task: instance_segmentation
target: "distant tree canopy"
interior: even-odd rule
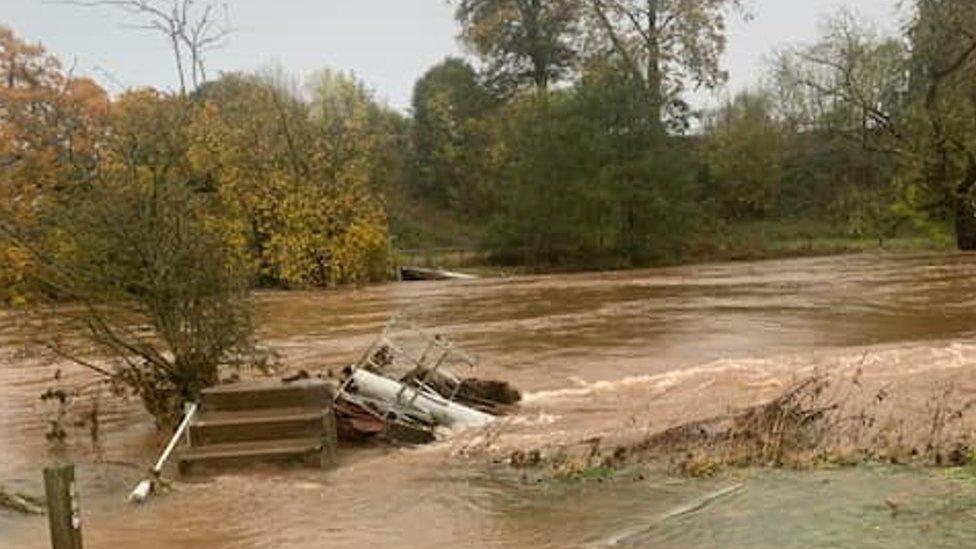
[[[580,16],[582,5],[581,0],[457,0],[456,18],[462,25],[461,39],[486,61],[486,77],[491,87],[503,94],[529,87],[542,91],[567,77],[579,62],[581,27]]]
[[[803,122],[803,129],[818,131],[847,140],[868,154],[884,156],[889,187],[897,192],[891,204],[893,216],[953,223],[959,249],[976,250],[976,214],[972,194],[976,181],[976,151],[973,147],[973,71],[976,67],[976,41],[970,30],[976,27],[972,2],[949,0],[917,0],[913,6],[913,20],[905,37],[884,36],[858,22],[854,17],[844,12],[830,22],[818,43],[783,53],[776,65],[777,84],[784,97],[787,115]]]
[[[456,17],[462,27],[461,37],[485,63],[485,76],[492,89],[510,91],[531,86],[542,92],[554,84],[577,80],[587,67],[604,63],[626,73],[641,85],[651,111],[678,129],[686,128],[689,108],[680,95],[689,87],[715,89],[725,82],[727,75],[719,64],[726,45],[726,20],[735,10],[741,10],[741,0],[457,0]]]
[[[494,138],[494,126],[490,118],[496,110],[497,102],[482,84],[473,68],[461,59],[449,58],[428,71],[415,85],[413,97],[413,139],[417,171],[414,176],[414,191],[419,195],[430,199],[445,207],[449,207],[478,216],[483,216],[491,210],[492,142]]]
[[[593,37],[588,54],[592,59],[609,59],[641,83],[654,116],[668,122],[672,131],[686,129],[689,108],[681,96],[689,86],[713,90],[725,83],[728,74],[719,65],[726,46],[726,19],[735,10],[741,8],[741,0],[582,0],[586,6],[584,12]]]
[[[718,63],[725,46],[725,19],[740,3],[736,0],[717,0],[708,2],[591,0],[461,0],[456,3],[462,39],[480,59],[480,73],[459,60],[448,60],[432,69],[416,84],[414,98],[414,147],[418,168],[414,188],[425,195],[488,227],[485,242],[497,259],[535,263],[637,265],[679,256],[677,250],[696,224],[684,222],[702,191],[687,142],[677,143],[671,136],[689,129],[691,112],[680,96],[686,86],[716,88],[726,79]]]
[[[767,93],[761,91],[757,93],[741,93],[727,103],[709,120],[705,138],[705,157],[710,176],[716,184],[712,193],[721,203],[720,208],[734,218],[761,218],[780,205],[779,198],[788,147],[789,132],[775,116],[773,98]]]
[[[517,263],[617,267],[640,265],[656,260],[673,259],[698,212],[694,204],[696,193],[693,167],[687,154],[664,140],[647,114],[646,104],[634,90],[635,83],[626,76],[610,73],[591,78],[573,88],[551,94],[547,98],[529,97],[508,107],[501,137],[503,160],[499,192],[499,208],[488,229],[488,245],[498,260]]]
[[[41,46],[27,43],[16,37],[10,29],[0,26],[0,221],[33,231],[38,218],[58,193],[88,182],[97,173],[99,164],[99,144],[107,128],[110,106],[106,93],[91,80],[70,78],[56,58],[47,54]],[[0,299],[22,301],[32,291],[25,279],[32,266],[32,260],[24,249],[0,238]]]
[[[462,38],[480,59],[476,69],[454,60],[434,68],[418,82],[414,102],[414,148],[418,169],[413,179],[416,192],[471,218],[470,200],[459,200],[459,189],[479,189],[475,203],[488,204],[491,218],[529,224],[498,237],[502,223],[491,224],[489,240],[496,251],[501,241],[524,247],[534,238],[550,241],[574,232],[575,223],[559,226],[549,213],[569,215],[577,201],[593,200],[573,193],[571,181],[580,177],[602,197],[618,184],[588,173],[577,164],[584,157],[595,163],[620,160],[590,154],[604,141],[623,146],[622,136],[650,127],[658,136],[647,144],[660,154],[662,142],[682,149],[698,162],[678,163],[690,171],[674,181],[693,181],[679,193],[699,203],[701,220],[687,236],[735,223],[810,218],[831,227],[843,236],[889,238],[903,228],[935,235],[953,223],[960,249],[976,248],[975,170],[971,148],[972,71],[976,56],[972,2],[961,0],[915,0],[907,5],[913,17],[903,35],[886,35],[868,28],[844,11],[826,23],[818,41],[781,50],[769,64],[768,76],[750,92],[734,97],[712,112],[694,113],[684,99],[690,89],[719,89],[728,77],[720,64],[730,17],[748,17],[748,4],[737,0],[580,0],[562,1],[470,0],[456,2]],[[592,149],[546,143],[539,131],[557,131],[566,121],[625,115],[631,118],[578,130],[591,132]],[[598,90],[627,105],[593,104],[582,114],[566,106]],[[488,116],[477,112],[485,93],[493,98]],[[548,237],[525,233],[530,226],[558,232]],[[546,201],[559,202],[570,195],[569,203],[547,210]],[[662,190],[662,182],[647,177],[645,186]],[[535,199],[525,191],[532,188],[547,189]],[[529,222],[536,218],[550,219],[536,227]]]

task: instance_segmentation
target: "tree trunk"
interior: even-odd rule
[[[955,223],[957,244],[958,249],[964,251],[976,251],[976,210],[973,206],[972,200],[967,197],[958,197],[956,201]]]
[[[971,193],[976,183],[976,164],[971,164],[967,170],[967,175],[957,188],[955,199],[955,224],[957,244],[958,249],[964,251],[976,251],[976,207]]]
[[[532,76],[534,84],[538,93],[544,94],[548,87],[549,79],[548,69],[549,63],[546,47],[541,35],[542,31],[542,8],[540,0],[531,0],[525,3],[520,3],[520,13],[529,47],[529,56],[532,67]]]
[[[647,61],[646,76],[652,114],[659,125],[663,126],[662,122],[664,103],[663,79],[661,69],[661,60],[659,18],[659,0],[647,0],[647,22],[646,37]]]

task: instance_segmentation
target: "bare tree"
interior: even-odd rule
[[[206,54],[223,45],[231,30],[229,21],[227,5],[216,0],[63,0],[65,4],[93,7],[106,6],[118,8],[138,18],[140,22],[132,24],[134,28],[158,32],[165,36],[169,42],[173,53],[180,84],[180,93],[186,95],[188,87],[196,89],[207,80],[205,60]]]
[[[726,44],[726,23],[729,15],[736,11],[748,15],[743,9],[744,0],[587,0],[587,15],[591,20],[590,26],[595,32],[598,54],[609,53],[617,57],[636,80],[645,87],[650,104],[656,116],[669,114],[674,118],[682,118],[685,107],[678,97],[689,82],[696,88],[715,89],[726,81],[727,76],[720,63]]]
[[[780,107],[784,117],[802,128],[821,131],[856,141],[869,151],[904,156],[905,135],[898,122],[906,107],[910,83],[910,52],[907,44],[898,38],[884,35],[862,22],[852,12],[842,11],[824,24],[822,37],[816,44],[780,51],[773,64],[771,77],[780,97]]]
[[[914,0],[912,16],[904,36],[886,36],[876,33],[849,14],[843,12],[829,23],[823,37],[815,44],[784,53],[778,61],[775,73],[777,83],[801,114],[800,118],[809,118],[816,126],[835,135],[857,138],[869,150],[886,153],[898,161],[899,177],[907,183],[919,210],[954,217],[958,249],[976,251],[976,140],[976,87],[972,75],[976,67],[976,5],[970,0]]]

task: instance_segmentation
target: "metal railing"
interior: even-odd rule
[[[185,434],[188,446],[190,442],[188,429],[198,409],[198,403],[188,403],[186,407],[183,419],[162,453],[157,461],[151,470],[148,478],[142,480],[136,487],[129,496],[128,501],[136,503],[140,503],[148,497],[152,489],[152,485],[158,478],[166,462],[176,447],[180,438]]]

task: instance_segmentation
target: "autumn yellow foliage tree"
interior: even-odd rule
[[[376,183],[386,165],[395,114],[374,102],[370,91],[351,76],[327,71],[318,74],[304,96],[269,77],[231,75],[203,86],[170,113],[159,112],[161,106],[175,104],[153,89],[127,92],[113,100],[91,80],[75,78],[40,46],[21,41],[8,29],[0,29],[0,220],[24,232],[55,195],[71,186],[90,184],[96,174],[104,181],[113,180],[112,170],[133,168],[112,157],[111,139],[134,138],[142,171],[154,166],[175,170],[194,192],[213,193],[225,207],[208,222],[221,233],[228,250],[258,276],[258,284],[325,287],[383,279],[388,274],[388,243],[386,214]],[[24,278],[31,265],[30,254],[8,239],[0,245],[0,300],[23,300],[29,290]],[[146,129],[145,124],[159,124],[159,116],[168,117],[164,126]],[[179,128],[181,135],[165,135]]]
[[[385,211],[375,184],[384,169],[391,114],[374,101],[366,88],[349,76],[323,72],[305,97],[257,77],[229,77],[186,94],[133,89],[111,98],[90,80],[75,78],[40,46],[23,42],[7,29],[0,29],[0,299],[44,305],[20,309],[33,322],[58,324],[37,337],[43,348],[98,373],[115,389],[135,395],[160,422],[178,415],[181,404],[216,382],[224,367],[264,366],[268,357],[254,344],[247,295],[253,284],[329,286],[375,280],[387,275],[388,245]]]
[[[109,104],[106,93],[91,80],[71,77],[56,58],[47,54],[42,46],[21,41],[10,29],[0,26],[0,221],[26,228],[32,225],[53,194],[69,186],[87,182],[98,167],[98,143],[105,130]],[[29,254],[12,242],[0,239],[0,301],[22,301],[28,291],[24,283],[26,272],[32,267]]]
[[[284,86],[260,77],[233,75],[209,85],[200,93],[204,105],[190,129],[193,136],[190,154],[194,166],[234,214],[224,221],[226,230],[255,263],[265,284],[326,286],[373,281],[386,276],[388,256],[387,216],[372,180],[384,148],[384,113],[361,84],[349,77],[327,71],[318,76],[310,89],[311,101],[305,101]]]
[[[35,261],[27,280],[38,290],[39,307],[25,307],[22,312],[35,326],[51,325],[37,332],[42,348],[99,374],[115,391],[138,397],[161,424],[178,416],[185,402],[197,399],[200,390],[216,383],[225,369],[262,365],[264,358],[253,342],[248,299],[250,272],[219,229],[228,214],[188,162],[188,124],[198,109],[186,96],[149,90],[126,91],[110,104],[109,130],[100,138],[97,170],[84,183],[56,191],[36,218],[36,231],[22,225],[0,228]]]

